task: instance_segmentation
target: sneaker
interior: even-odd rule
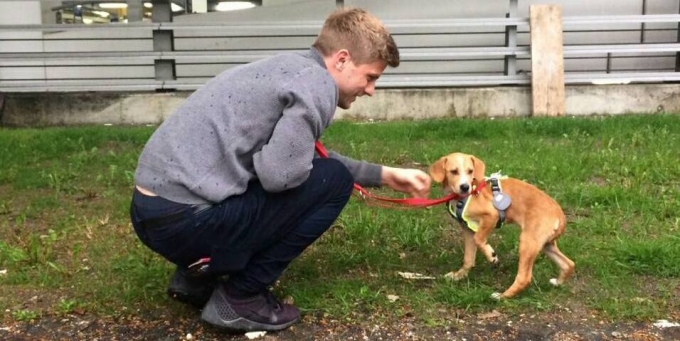
[[[214,291],[210,299],[202,311],[201,319],[217,327],[223,328],[235,331],[275,331],[284,329],[290,326],[299,320],[300,316],[300,312],[295,306],[279,302],[270,291],[266,290],[258,295],[249,298],[239,299],[229,297],[221,284]]]
[[[208,301],[216,286],[217,281],[212,277],[208,276],[198,277],[192,276],[185,270],[179,267],[178,267],[174,273],[167,289],[167,294],[172,298],[184,303],[190,304],[199,308],[203,307]]]

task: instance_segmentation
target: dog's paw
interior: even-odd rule
[[[461,270],[454,272],[450,272],[444,275],[446,276],[443,277],[450,279],[455,280],[453,281],[458,281],[466,277],[467,275],[467,271]]]
[[[487,259],[494,267],[498,265],[499,261],[499,259],[495,251],[492,251],[487,257]]]
[[[491,298],[499,301],[502,299],[502,293],[496,292],[495,292],[491,294]]]
[[[498,267],[499,263],[499,259],[497,255],[494,253],[492,257],[489,260],[489,261],[494,268]]]
[[[551,278],[549,282],[550,282],[551,285],[556,286],[556,287],[561,285],[562,284],[558,281],[559,280],[555,278]]]

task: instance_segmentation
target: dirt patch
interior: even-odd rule
[[[435,326],[429,326],[413,317],[407,317],[385,323],[368,317],[360,323],[344,323],[313,316],[305,316],[302,321],[287,330],[276,333],[269,333],[259,340],[271,341],[316,340],[496,340],[542,340],[559,341],[582,340],[680,340],[680,327],[659,328],[648,322],[616,322],[585,318],[562,312],[558,313],[552,312],[528,315],[510,316],[495,312],[469,317],[465,319],[452,319]],[[85,315],[47,316],[33,322],[5,323],[0,327],[0,339],[7,340],[198,340],[248,340],[243,333],[235,334],[216,329],[201,322],[197,311],[193,316],[175,316],[162,314],[142,316],[112,317],[101,317]]]
[[[608,185],[608,181],[604,178],[599,176],[593,176],[587,181],[590,183],[594,184],[599,187],[604,187]]]

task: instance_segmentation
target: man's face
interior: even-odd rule
[[[375,90],[375,83],[382,74],[387,66],[386,62],[380,60],[369,63],[356,65],[349,57],[345,62],[341,64],[335,78],[337,84],[339,89],[339,94],[338,107],[345,109],[349,109],[352,103],[359,97],[365,95],[372,96]]]

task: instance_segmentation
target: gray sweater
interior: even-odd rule
[[[192,204],[218,203],[231,196],[244,193],[250,180],[258,179],[267,191],[278,192],[297,187],[307,179],[312,168],[312,160],[315,156],[314,143],[330,124],[337,106],[338,90],[333,79],[326,69],[321,55],[313,48],[306,52],[283,54],[230,69],[218,75],[188,97],[184,103],[157,128],[142,151],[135,174],[135,184],[152,191],[162,197],[179,203]],[[330,151],[330,156],[339,160],[347,166],[357,183],[367,186],[380,185],[381,166],[363,161],[356,161]]]

